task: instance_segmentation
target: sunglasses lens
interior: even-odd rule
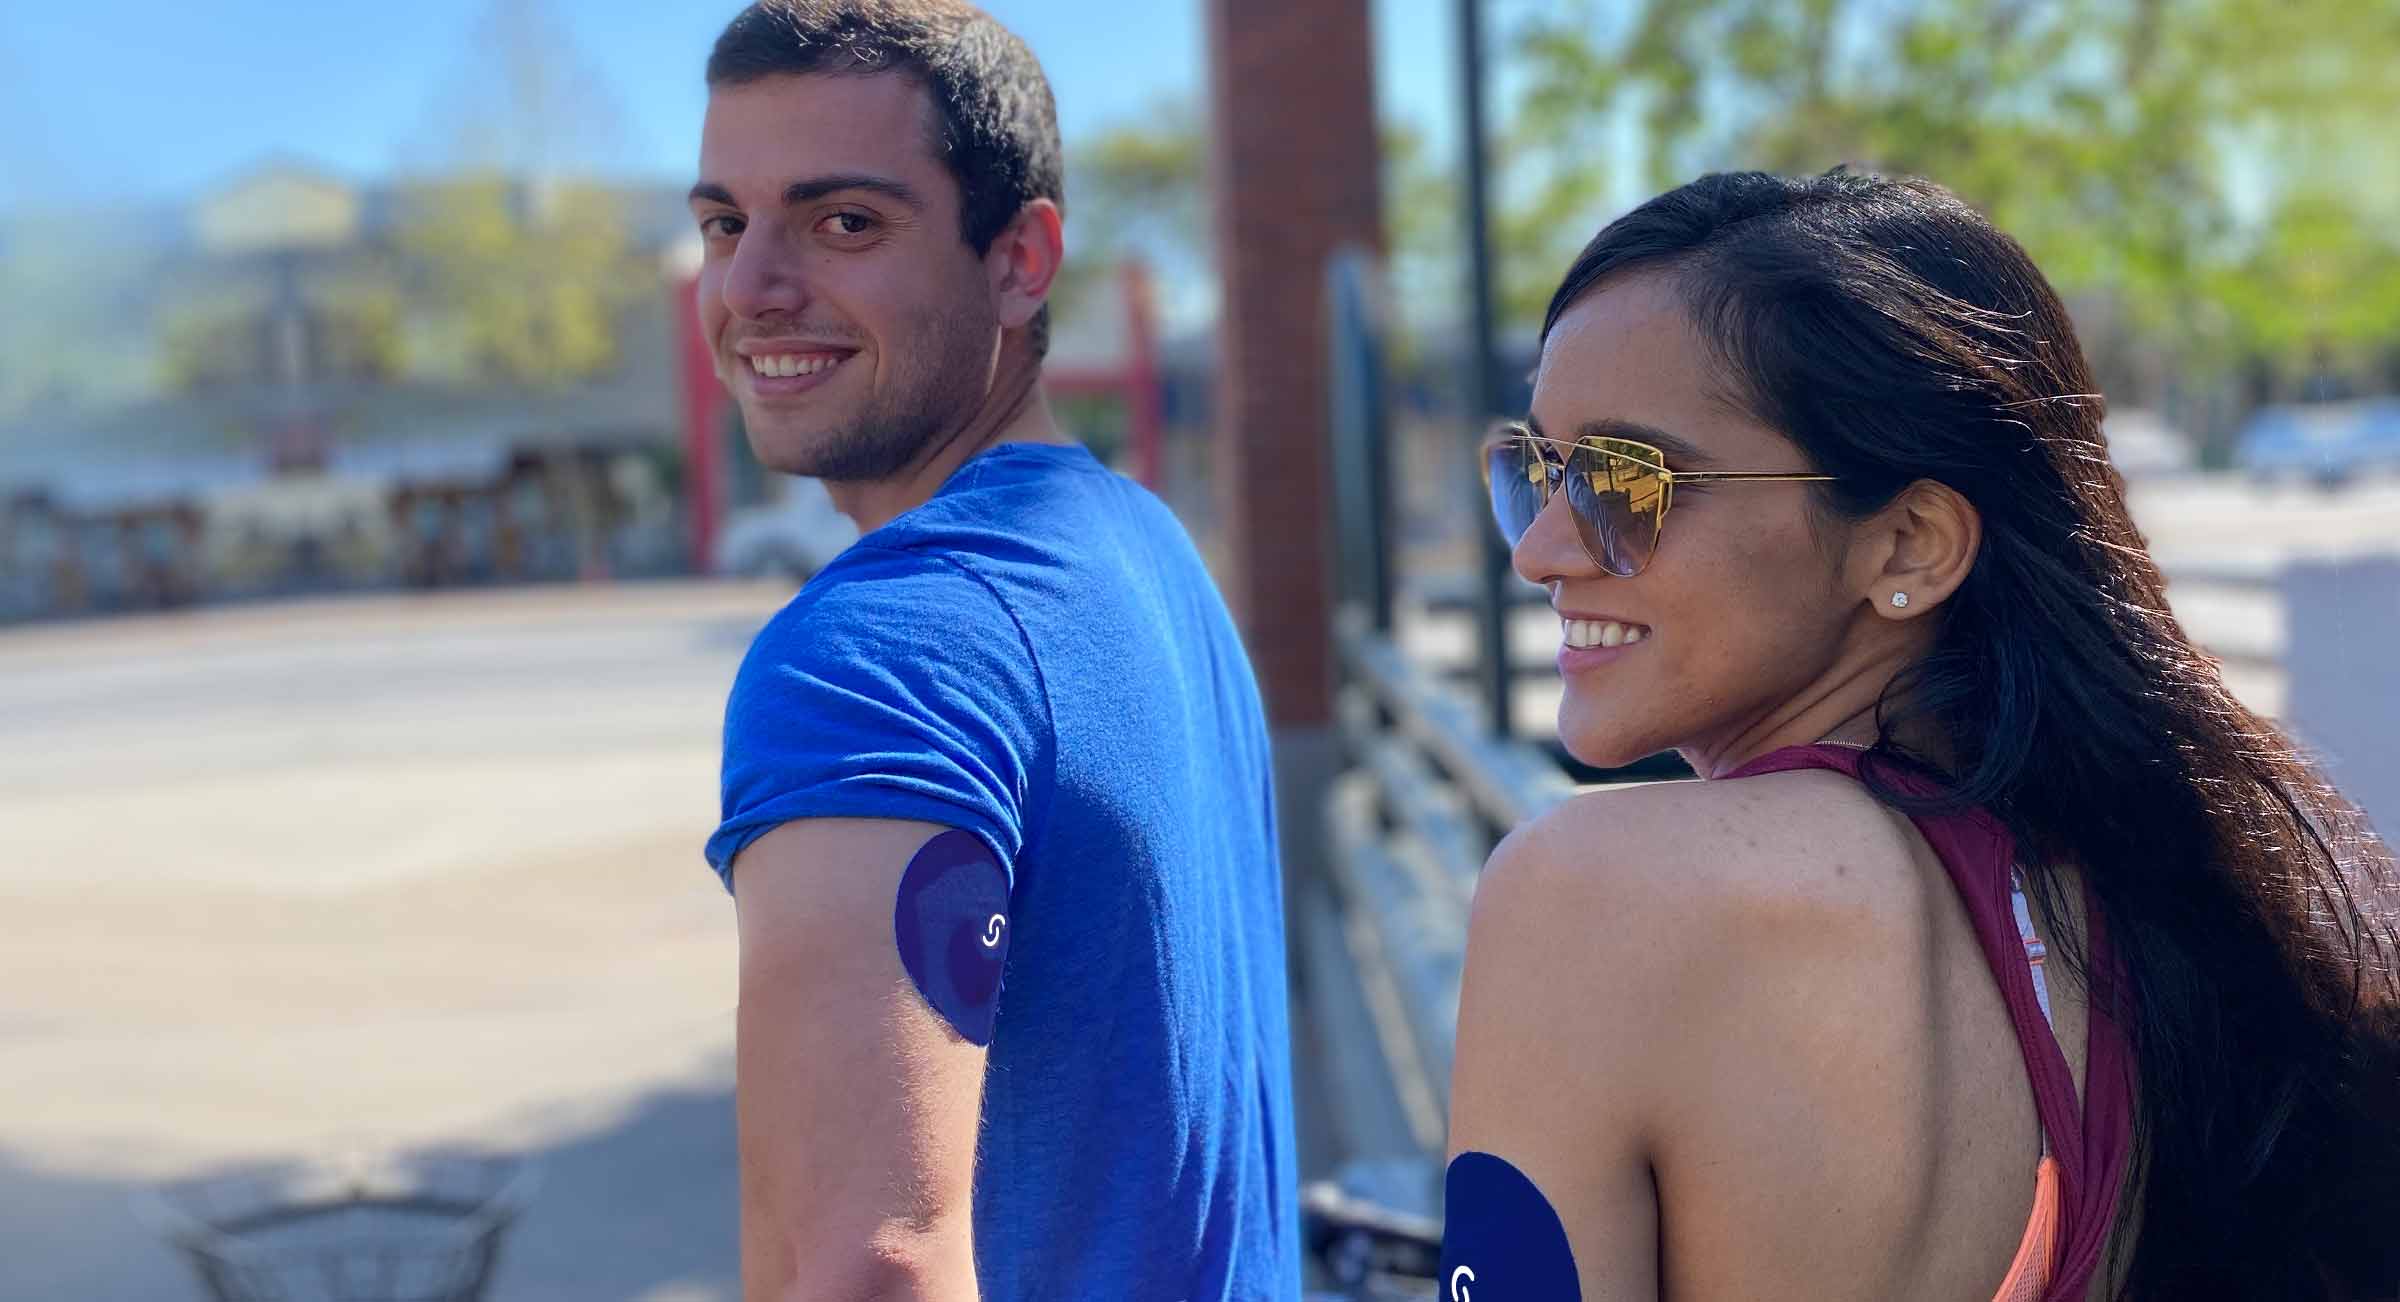
[[[1485,470],[1495,522],[1511,547],[1516,546],[1541,510],[1545,499],[1544,482],[1546,470],[1532,443],[1522,438],[1501,438],[1488,445],[1485,452]]]
[[[1580,536],[1589,554],[1608,572],[1621,578],[1641,573],[1655,552],[1665,501],[1666,482],[1659,468],[1635,458],[1580,445],[1571,456],[1565,480],[1570,509]]]

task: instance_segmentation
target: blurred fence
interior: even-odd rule
[[[0,623],[263,597],[381,589],[659,575],[688,569],[685,511],[659,455],[648,449],[594,445],[512,449],[419,473],[310,471],[262,476],[245,484],[111,501],[110,495],[49,486],[0,487]]]
[[[1441,1152],[1468,912],[1478,872],[1498,839],[1574,791],[1566,775],[1537,749],[1490,736],[1472,702],[1436,681],[1354,608],[1343,613],[1339,634],[1344,684],[1337,703],[1339,733],[1349,770],[1337,779],[1325,814],[1332,876],[1338,902],[1352,922],[1350,950],[1364,981],[1393,1015],[1377,1027],[1379,1051],[1408,1113],[1411,1134],[1431,1156]]]
[[[1499,837],[1574,791],[1564,771],[1539,749],[1494,736],[1474,700],[1410,657],[1393,637],[1396,596],[1389,531],[1392,485],[1372,263],[1355,255],[1335,261],[1327,285],[1334,362],[1333,461],[1337,473],[1336,554],[1341,557],[1336,724],[1344,763],[1323,810],[1327,870],[1299,937],[1310,1019],[1324,1043],[1320,1056],[1337,1100],[1334,1143],[1346,1162],[1338,1182],[1349,1192],[1403,1213],[1437,1215],[1452,1052],[1468,912],[1477,873]]]

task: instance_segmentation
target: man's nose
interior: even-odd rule
[[[727,309],[737,318],[759,320],[800,313],[808,298],[802,261],[773,227],[762,224],[743,230],[729,261],[722,292]]]

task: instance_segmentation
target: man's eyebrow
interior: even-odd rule
[[[923,208],[923,202],[912,188],[898,180],[866,174],[831,174],[794,182],[784,190],[783,201],[787,206],[808,202],[846,191],[861,191],[883,195],[911,209]]]
[[[923,208],[923,201],[909,185],[895,179],[860,173],[844,173],[813,177],[793,182],[784,189],[781,201],[787,206],[805,203],[843,192],[860,191],[882,195],[912,209]],[[687,203],[710,202],[738,208],[739,204],[725,186],[703,180],[692,187],[687,196]]]

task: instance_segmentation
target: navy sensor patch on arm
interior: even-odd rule
[[[1478,1294],[1490,1302],[1541,1299],[1545,1302],[1580,1302],[1579,1280],[1565,1231],[1554,1210],[1531,1180],[1505,1160],[1486,1152],[1466,1151],[1450,1162],[1446,1175],[1440,1299],[1444,1302],[1473,1302]]]
[[[1008,877],[985,844],[971,833],[951,829],[932,838],[917,852],[902,877],[895,910],[895,939],[905,968],[928,1004],[966,1040],[987,1048],[991,1040],[1007,944]]]

